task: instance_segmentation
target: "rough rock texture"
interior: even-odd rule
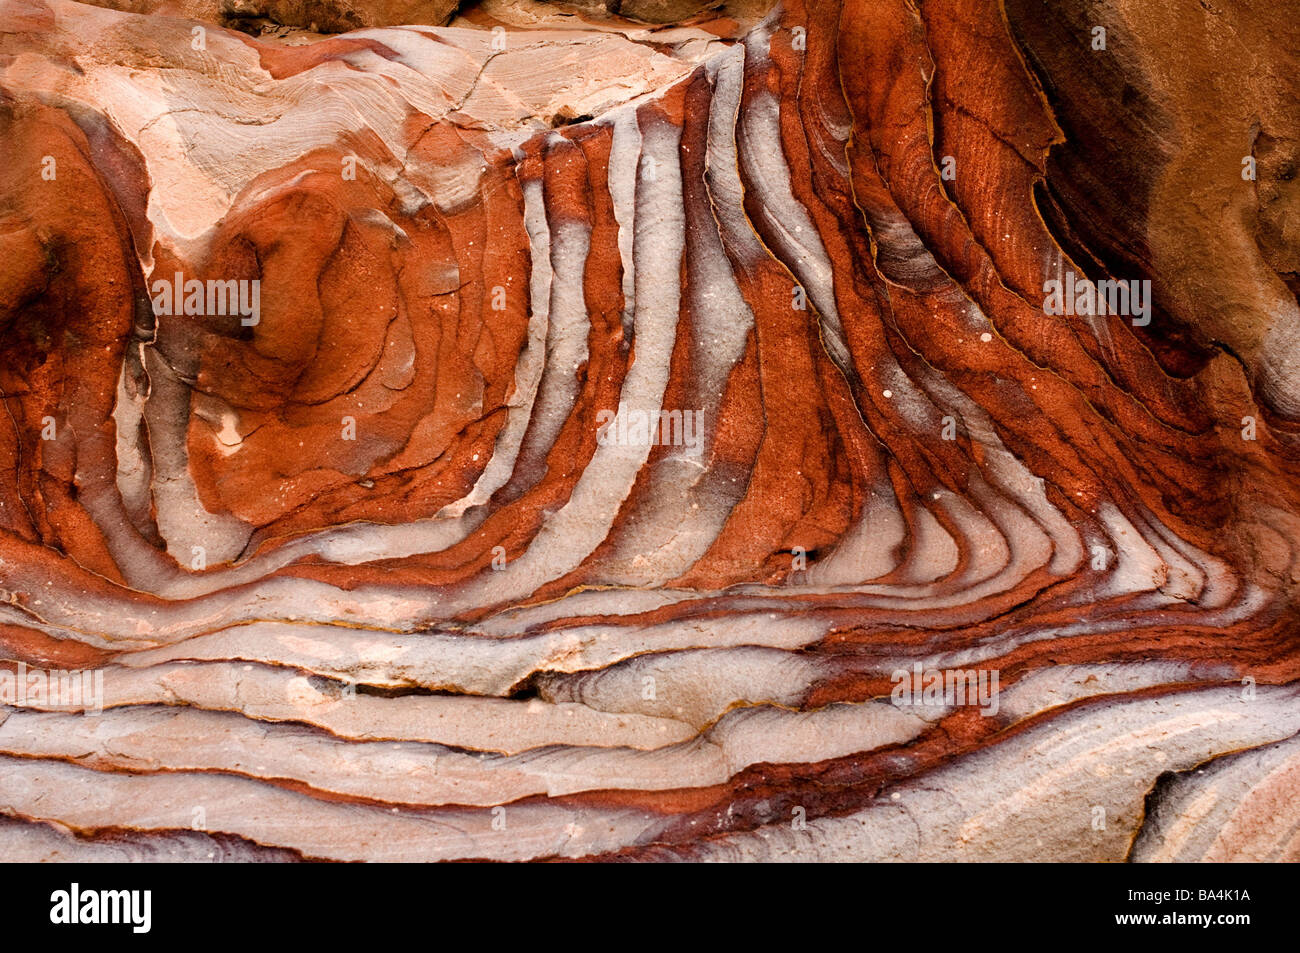
[[[1137,0],[786,1],[753,25],[737,10],[655,5],[689,21],[658,27],[510,2],[463,8],[452,26],[413,25],[258,40],[196,11],[133,13],[61,0],[0,0],[0,563],[0,852],[21,859],[1299,860],[1300,512],[1295,24],[1270,3],[1184,4],[1175,29]],[[1133,282],[1101,309],[1086,296],[1100,280]],[[1053,307],[1054,283],[1085,290]]]
[[[95,5],[133,13],[173,16],[237,27],[281,26],[326,33],[340,33],[362,28],[409,24],[444,25],[460,6],[457,0],[88,0]]]
[[[481,22],[488,18],[508,23],[520,19],[565,18],[574,26],[595,20],[605,23],[637,21],[652,24],[670,24],[695,18],[716,21],[732,18],[737,23],[757,20],[773,6],[770,0],[576,0],[567,3],[550,0],[343,0],[85,0],[94,5],[131,13],[171,16],[232,27],[254,35],[302,30],[312,33],[336,34],[363,28],[408,25],[442,26],[459,13],[464,20]]]

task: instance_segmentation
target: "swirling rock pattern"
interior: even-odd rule
[[[450,26],[386,26],[281,42],[195,21],[52,0],[0,0],[0,451],[0,689],[0,843],[11,858],[233,860],[1038,860],[1298,859],[1300,400],[1295,26],[1269,4],[1190,5],[1173,31],[1137,1],[787,0],[752,22],[692,8],[685,22],[648,28],[589,4],[576,13],[501,6],[467,10]],[[1134,281],[1127,306],[1049,308],[1051,287]],[[1190,50],[1256,65],[1207,98]]]

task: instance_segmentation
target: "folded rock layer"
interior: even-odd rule
[[[643,3],[646,11],[490,6],[424,14],[437,4],[391,4],[365,22],[291,24],[341,35],[250,36],[199,8],[114,10],[63,0],[0,0],[0,451],[0,841],[11,858],[78,860],[1299,860],[1300,372],[1295,242],[1296,30],[1269,6],[1197,9],[1173,32],[1135,0],[783,2],[768,12]],[[1230,60],[1248,40],[1262,71],[1239,70],[1240,93],[1204,96],[1195,50]]]

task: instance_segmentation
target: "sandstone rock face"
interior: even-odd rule
[[[549,17],[615,19],[662,25],[697,18],[737,17],[743,20],[757,19],[771,7],[769,0],[731,0],[708,2],[701,0],[576,0],[568,3],[549,0],[485,0],[467,3],[456,0],[85,0],[94,5],[131,13],[171,16],[215,23],[253,33],[285,28],[332,34],[363,28],[408,25],[444,26],[460,11],[470,20],[496,17],[505,19]]]
[[[0,463],[0,842],[6,857],[36,859],[1298,860],[1300,816],[1300,370],[1297,360],[1295,25],[1267,4],[1191,8],[1173,33],[1135,1],[829,0],[759,9],[667,4],[560,10],[520,4],[455,5],[282,3],[111,9],[63,0],[0,0]],[[1250,43],[1235,89],[1204,92],[1204,70],[1239,53]],[[265,38],[231,27],[230,13],[268,20]]]
[[[281,26],[325,33],[340,33],[362,28],[410,24],[444,25],[459,6],[456,0],[92,0],[95,5],[132,13],[168,15],[238,27]]]

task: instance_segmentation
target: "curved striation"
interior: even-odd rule
[[[684,859],[765,860],[1295,859],[1300,614],[1300,422],[1292,328],[1298,285],[1285,240],[1296,145],[1284,80],[1256,84],[1262,119],[1243,131],[1225,113],[1226,168],[1186,165],[1196,120],[1185,86],[1157,75],[1169,43],[1124,0],[1051,3],[1061,16],[973,0],[785,2],[745,31],[721,13],[649,33],[587,12],[581,29],[486,6],[446,26],[384,26],[298,43],[61,0],[1,0],[0,135],[13,148],[0,176],[0,644],[0,841],[10,857],[86,860]],[[1206,292],[1205,223],[1169,203],[1195,181],[1195,207],[1232,202],[1236,275],[1218,299]],[[1225,16],[1255,30],[1269,16],[1250,5],[1188,27],[1220,38]],[[1091,48],[1093,18],[1110,27],[1110,50]],[[1280,38],[1263,46],[1279,65],[1295,57]],[[1141,146],[1151,162],[1108,161]],[[1111,307],[1085,302],[1106,281]]]

